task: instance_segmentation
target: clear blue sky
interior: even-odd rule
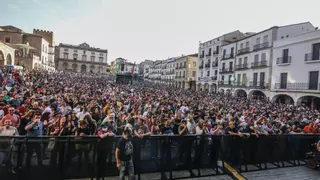
[[[319,9],[320,5],[320,0],[200,0],[0,0],[0,25],[12,25],[22,29],[27,32],[32,32],[33,28],[49,30],[54,31],[54,40],[56,44],[61,43],[78,44],[85,42],[96,47],[109,49],[108,63],[118,57],[122,57],[134,62],[140,62],[146,59],[154,60],[198,52],[198,41],[206,41],[230,31],[239,30],[243,32],[257,32],[275,25],[283,25],[308,21],[320,27]]]

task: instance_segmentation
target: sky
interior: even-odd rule
[[[285,25],[310,21],[316,27],[320,26],[320,19],[318,15],[320,4],[320,0],[200,0],[0,0],[0,25],[12,25],[32,34],[33,28],[53,31],[55,44],[64,43],[77,45],[85,42],[92,46],[108,50],[108,63],[119,57],[125,58],[132,62],[141,62],[146,59],[159,60],[182,55],[197,53],[199,42],[204,42],[232,31],[239,30],[243,32],[258,32],[276,25]]]

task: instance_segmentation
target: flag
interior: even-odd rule
[[[116,60],[115,71],[115,73],[119,73],[118,72],[120,68],[121,62],[118,60]]]
[[[131,70],[131,76],[135,75],[134,74],[134,70],[136,62],[135,62]]]

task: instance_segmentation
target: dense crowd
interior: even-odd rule
[[[176,89],[165,85],[159,85],[148,82],[136,82],[132,84],[116,84],[113,76],[103,76],[91,74],[83,74],[67,72],[61,72],[51,73],[39,71],[19,71],[11,69],[1,69],[0,74],[0,83],[1,87],[0,98],[0,136],[30,136],[34,137],[45,136],[85,136],[96,135],[100,138],[117,135],[128,136],[128,132],[140,138],[151,135],[185,135],[189,134],[200,135],[213,135],[218,136],[228,134],[242,137],[255,136],[265,136],[271,134],[313,134],[320,133],[320,115],[319,110],[310,107],[273,103],[262,97],[250,99],[219,93],[210,93],[202,91],[196,91]],[[38,165],[42,164],[41,154],[45,148],[50,149],[54,148],[52,143],[29,143],[26,148],[26,165],[29,166],[34,152],[38,155]],[[84,155],[88,160],[88,144],[77,144],[76,148],[80,158]],[[128,151],[127,140],[122,139],[116,147],[123,148],[119,155],[124,159],[130,158],[125,155],[121,154],[123,150]],[[0,165],[6,155],[0,152]],[[0,143],[0,150],[5,148]],[[107,155],[99,154],[105,159]],[[120,160],[116,165],[120,168]],[[51,158],[56,158],[53,153]]]
[[[67,73],[48,73],[36,71],[29,71],[19,72],[12,70],[3,70],[1,74],[1,82],[3,89],[0,95],[0,135],[17,135],[38,136],[47,135],[54,136],[73,135],[77,136],[90,135],[97,135],[101,137],[113,134],[121,135],[125,127],[131,128],[135,136],[142,137],[147,135],[170,134],[207,134],[218,135],[231,134],[240,136],[253,134],[257,136],[271,134],[320,133],[320,114],[318,110],[307,107],[272,103],[263,98],[250,100],[246,98],[235,97],[223,94],[209,94],[205,92],[197,92],[156,85],[149,83],[142,83],[130,85],[120,85],[114,83],[114,78],[107,76],[87,75]]]

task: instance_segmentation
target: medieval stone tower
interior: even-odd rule
[[[42,36],[42,37],[48,41],[50,46],[52,47],[54,46],[53,37],[53,33],[52,31],[48,31],[36,29],[33,29],[33,34]]]

